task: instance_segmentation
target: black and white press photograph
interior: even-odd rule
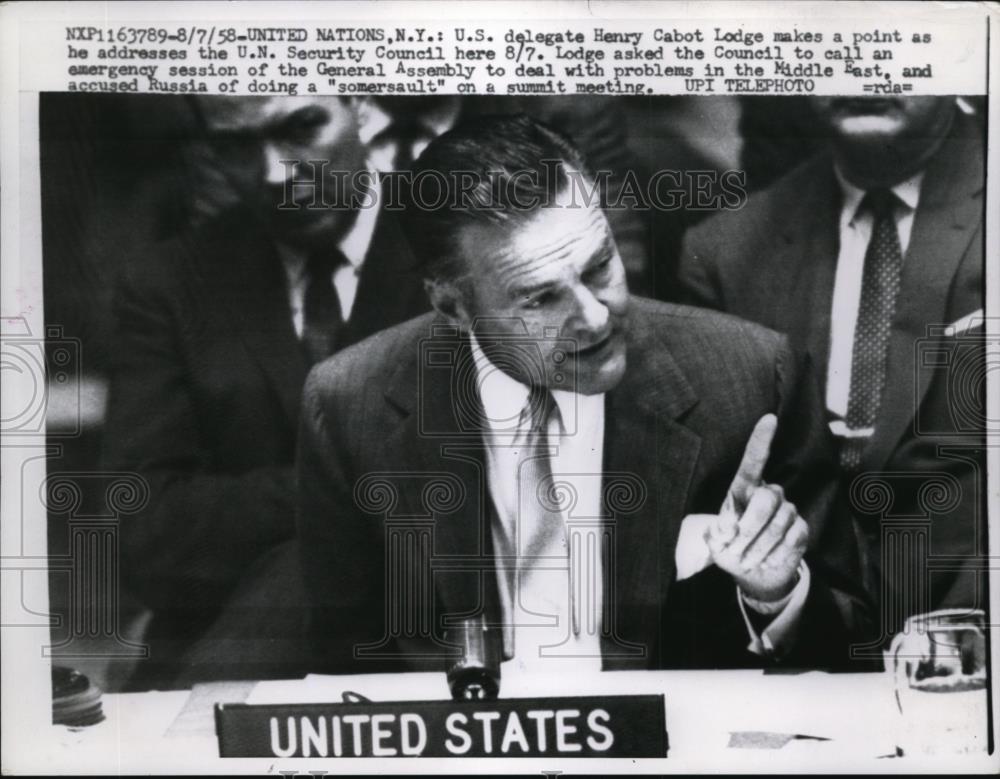
[[[489,2],[441,21],[402,3],[398,20],[372,3],[295,4],[296,12],[204,5],[189,24],[183,4],[124,3],[137,22],[60,19],[43,29],[62,88],[29,87],[3,97],[17,107],[17,150],[5,156],[5,214],[4,319],[4,686],[30,683],[10,660],[25,657],[48,758],[23,746],[4,771],[153,773],[588,772],[992,772],[996,765],[991,633],[997,499],[997,233],[987,70],[998,65],[985,40],[999,18],[986,5],[920,15],[912,4],[857,3],[855,16],[825,4],[747,3],[740,23],[714,3],[583,7]],[[27,78],[28,21],[19,20],[21,79]],[[975,41],[964,56],[943,42],[960,32]]]

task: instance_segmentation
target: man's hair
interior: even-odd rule
[[[474,225],[495,226],[523,223],[552,202],[570,183],[570,175],[582,175],[590,182],[591,176],[581,155],[568,138],[548,126],[525,115],[482,116],[462,123],[429,143],[400,189],[403,229],[427,278],[455,280],[465,273],[465,264],[458,246],[459,233],[465,227]]]

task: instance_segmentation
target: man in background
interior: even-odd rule
[[[864,556],[866,585],[881,609],[883,638],[896,630],[907,616],[942,607],[985,608],[986,582],[976,571],[985,552],[984,365],[983,197],[984,167],[982,130],[967,104],[950,96],[905,98],[812,98],[812,104],[825,128],[826,149],[750,199],[746,209],[717,216],[688,233],[680,277],[680,298],[690,303],[723,310],[787,333],[794,344],[810,351],[824,378],[827,422],[839,440],[841,481],[849,495]]]
[[[297,672],[296,618],[300,587],[286,542],[294,536],[294,453],[302,386],[309,367],[352,342],[427,309],[421,280],[391,212],[378,208],[378,185],[369,174],[392,167],[446,126],[431,124],[427,136],[396,134],[397,117],[375,105],[333,98],[210,98],[196,102],[205,127],[203,177],[194,186],[199,223],[158,249],[153,259],[124,268],[115,304],[117,330],[106,440],[106,468],[139,472],[151,484],[149,507],[121,526],[124,581],[153,612],[144,641],[151,646],[151,658],[140,663],[132,687],[166,686],[213,678],[284,676]]]

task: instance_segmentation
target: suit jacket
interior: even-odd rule
[[[900,293],[890,336],[885,387],[874,436],[861,464],[861,476],[845,485],[866,556],[866,580],[876,601],[883,604],[882,632],[891,633],[907,615],[942,607],[985,607],[986,587],[977,577],[986,551],[984,430],[985,404],[983,329],[959,336],[947,336],[942,327],[984,308],[983,145],[980,127],[957,112],[951,133],[927,167],[903,268]],[[825,153],[803,164],[765,191],[754,194],[744,210],[720,215],[688,233],[679,286],[680,300],[729,312],[788,334],[793,344],[809,350],[825,382],[829,352],[831,306],[838,251],[841,196],[830,156]]]
[[[179,655],[216,620],[224,602],[275,570],[295,572],[294,565],[262,569],[261,557],[294,535],[294,455],[301,393],[308,367],[292,325],[283,267],[274,245],[249,214],[236,210],[163,246],[150,261],[129,266],[121,277],[115,307],[118,335],[106,429],[105,466],[140,473],[149,483],[149,501],[137,514],[124,518],[121,526],[122,568],[125,582],[154,613],[147,637],[153,657],[140,665],[136,684],[169,684],[179,669]],[[394,223],[382,220],[363,266],[353,314],[340,337],[347,344],[427,309],[419,272]],[[245,633],[258,634],[269,622],[265,615],[245,613]],[[216,674],[208,666],[188,681]],[[283,573],[292,588],[294,575]]]
[[[755,422],[766,412],[778,412],[780,423],[765,478],[782,484],[812,526],[813,582],[790,665],[840,667],[847,663],[847,645],[864,620],[864,607],[850,579],[857,574],[856,544],[849,525],[830,510],[837,490],[827,434],[815,411],[820,398],[779,335],[724,315],[633,298],[627,326],[627,367],[622,383],[606,396],[602,524],[611,542],[603,558],[606,603],[613,603],[600,640],[605,669],[760,665],[762,659],[745,650],[749,642],[732,579],[713,566],[680,583],[675,581],[674,552],[682,519],[691,512],[718,512]],[[301,549],[315,656],[311,669],[336,672],[442,668],[450,655],[443,632],[458,618],[482,613],[495,625],[500,618],[492,545],[492,517],[471,356],[466,340],[429,314],[383,332],[313,368],[304,393],[299,465]]]

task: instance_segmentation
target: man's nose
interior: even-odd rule
[[[575,318],[577,332],[594,334],[605,332],[610,316],[609,308],[585,285],[581,285],[576,295],[577,307]]]

